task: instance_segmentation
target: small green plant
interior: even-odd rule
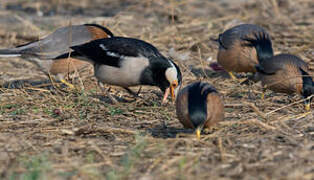
[[[109,180],[118,180],[119,179],[118,176],[115,171],[111,171],[106,174],[106,179]]]
[[[10,112],[10,115],[20,115],[25,113],[25,110],[23,109],[19,109],[21,108],[14,110]]]
[[[21,104],[5,104],[7,105],[0,106],[0,114],[5,114],[3,113],[9,112],[9,115],[20,115],[25,113],[25,110],[19,105]]]
[[[37,107],[32,107],[32,112],[36,114],[40,112],[40,109]]]
[[[179,170],[178,176],[180,176],[178,178],[182,180],[185,179],[184,172],[184,168],[186,164],[186,160],[187,161],[186,157],[182,157],[184,158],[180,159],[179,164],[179,168],[178,166]]]
[[[19,107],[19,105],[17,104],[8,104],[1,106],[2,111],[3,110],[6,109],[10,109]]]
[[[25,157],[21,158],[20,162],[22,166],[26,169],[26,172],[19,174],[15,172],[11,175],[10,179],[14,179],[31,180],[45,179],[46,175],[50,168],[50,164],[45,154],[40,155],[28,157]]]
[[[122,167],[123,168],[118,171],[116,170],[109,171],[106,175],[106,179],[109,180],[123,179],[127,178],[134,167],[140,160],[145,149],[147,145],[147,142],[144,137],[138,134],[136,135],[135,136],[135,145],[131,147],[131,148],[121,159],[121,163]]]
[[[123,112],[123,110],[118,108],[112,107],[111,106],[109,110],[111,110],[109,112],[111,116],[117,115],[118,114],[122,114]]]

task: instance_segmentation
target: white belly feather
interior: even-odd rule
[[[143,57],[124,57],[124,58],[121,63],[119,68],[117,67],[110,66],[106,65],[96,65],[94,71],[95,69],[95,75],[100,82],[105,83],[112,85],[118,85],[116,86],[126,87],[139,85],[140,81],[140,77],[142,72],[149,64],[149,62],[147,58]]]

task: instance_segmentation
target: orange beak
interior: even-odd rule
[[[164,94],[163,101],[162,99],[162,104],[165,104],[167,100],[168,95],[169,97],[169,93],[171,94],[172,102],[175,102],[175,89],[178,85],[178,83],[179,82],[175,81],[169,86],[171,87],[167,88]]]
[[[167,98],[169,94],[170,88],[167,88],[165,92],[163,97],[162,104],[165,104],[167,102]]]
[[[175,100],[175,96],[174,89],[176,89],[172,86],[170,86],[170,92],[172,100],[173,103]]]

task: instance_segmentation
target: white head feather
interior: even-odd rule
[[[181,86],[181,84],[179,84],[178,73],[178,72],[174,64],[170,61],[169,62],[171,65],[172,66],[168,68],[165,72],[165,74],[166,78],[169,82],[171,86],[171,83],[176,82],[178,83],[176,88],[174,90],[175,97],[177,97],[178,92]]]

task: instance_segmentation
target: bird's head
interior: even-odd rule
[[[301,68],[299,68],[301,72],[302,76],[303,85],[302,92],[302,96],[306,99],[305,102],[305,109],[309,111],[310,109],[310,105],[312,97],[310,96],[314,95],[314,83],[311,76],[305,71]]]
[[[314,86],[309,86],[307,85],[303,87],[303,91],[302,94],[305,99],[306,99],[305,102],[305,108],[308,112],[310,110],[310,106],[312,98],[311,96],[314,94]]]
[[[164,90],[164,95],[162,103],[165,103],[170,92],[170,94],[173,102],[174,102],[181,87],[182,81],[182,77],[181,72],[179,68],[176,64],[171,61],[169,61],[171,65],[171,66],[166,69],[165,72],[165,78],[167,82],[164,84],[167,86],[163,87],[159,87],[163,90]]]

